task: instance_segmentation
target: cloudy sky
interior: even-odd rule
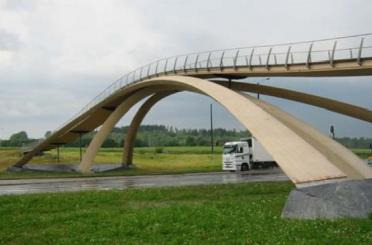
[[[372,1],[366,0],[311,0],[307,1],[291,0],[282,1],[272,0],[143,0],[0,0],[0,139],[8,138],[11,134],[25,129],[31,137],[42,137],[47,130],[53,130],[78,111],[96,95],[117,78],[137,67],[163,57],[184,53],[213,49],[308,40],[372,32]],[[264,83],[318,94],[332,98],[339,99],[372,109],[372,77],[343,77],[339,78],[274,78]],[[211,100],[205,97],[188,93],[181,93],[165,99],[147,116],[144,123],[172,125],[181,128],[206,128],[209,124],[208,113]],[[337,136],[363,136],[372,137],[372,125],[317,108],[283,100],[262,97],[327,133],[330,125],[335,125]],[[215,116],[215,127],[243,128],[227,111],[214,102]],[[132,111],[118,123],[124,125],[128,124]],[[246,81],[255,82],[260,78]]]

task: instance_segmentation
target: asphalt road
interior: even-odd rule
[[[282,173],[278,168],[271,170],[259,170],[246,173],[234,173],[226,172],[206,173],[188,174],[166,175],[136,176],[95,177],[77,178],[64,178],[42,179],[26,179],[0,180],[0,195],[6,195],[38,193],[57,192],[67,192],[91,190],[103,190],[135,188],[163,187],[172,186],[183,186],[196,185],[213,184],[236,183],[252,182],[273,181],[287,181],[288,177]]]

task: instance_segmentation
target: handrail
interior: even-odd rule
[[[272,66],[282,65],[288,70],[291,65],[300,64],[305,64],[310,69],[312,63],[321,62],[328,62],[332,67],[337,60],[344,60],[348,59],[356,61],[361,66],[364,58],[372,58],[372,33],[366,33],[357,35],[297,42],[254,46],[204,51],[163,58],[156,61],[140,67],[135,70],[124,75],[112,83],[96,96],[76,114],[57,129],[59,130],[78,117],[106,99],[114,93],[132,83],[162,74],[167,75],[168,73],[173,74],[185,72],[197,73],[202,69],[209,71],[217,68],[222,71],[225,68],[230,67],[236,70],[242,67],[248,67],[250,70],[256,66],[263,66],[268,69]],[[354,49],[357,54],[357,58],[353,58],[352,53]],[[262,63],[262,55],[266,61],[264,65]],[[272,62],[271,56],[275,57]],[[332,54],[328,53],[332,49]]]

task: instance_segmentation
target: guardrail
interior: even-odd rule
[[[332,67],[337,60],[354,59],[360,66],[363,59],[372,57],[372,33],[358,35],[308,41],[270,45],[214,50],[175,56],[164,58],[138,68],[135,70],[126,74],[115,81],[94,98],[69,120],[57,129],[56,131],[62,128],[70,122],[110,96],[120,89],[132,83],[163,74],[176,74],[181,72],[186,73],[191,71],[196,72],[201,69],[209,70],[218,68],[222,70],[225,68],[231,68],[238,69],[241,67],[248,67],[250,68],[259,66],[268,68],[280,65],[288,69],[289,66],[295,64],[304,64],[310,67],[312,63],[328,62]]]

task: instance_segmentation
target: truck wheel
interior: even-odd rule
[[[247,163],[243,163],[241,166],[241,171],[248,171],[249,169],[249,167]]]

